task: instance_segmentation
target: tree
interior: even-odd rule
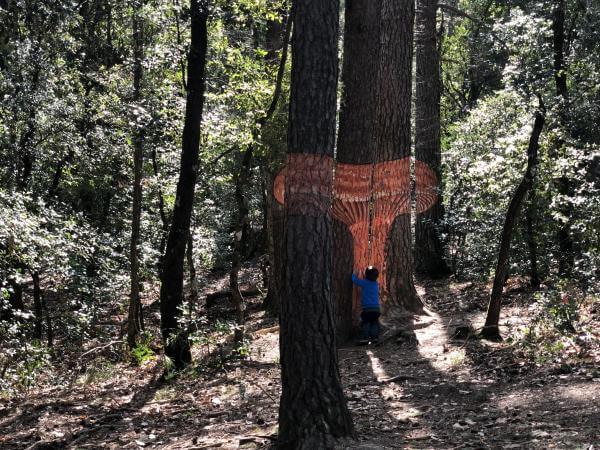
[[[341,207],[348,212],[346,224],[336,221],[334,227],[335,254],[334,287],[339,336],[347,336],[358,319],[360,308],[357,289],[352,287],[348,276],[352,270],[363,270],[367,264],[380,264],[382,292],[388,305],[415,312],[422,312],[423,304],[415,290],[413,279],[412,243],[409,210],[399,214],[387,210],[391,197],[377,192],[376,180],[382,163],[392,162],[400,172],[388,175],[400,179],[398,196],[403,196],[399,203],[408,204],[410,187],[409,164],[402,164],[410,155],[410,126],[412,50],[414,6],[410,1],[346,2],[344,50],[342,80],[344,88],[340,119],[337,153],[338,168],[350,174],[347,180],[336,181],[336,189],[352,190],[352,194],[341,197]],[[377,263],[379,253],[382,259]]]
[[[256,144],[261,131],[275,112],[281,93],[283,78],[287,57],[288,45],[291,28],[291,20],[287,23],[280,61],[275,82],[272,99],[264,115],[258,118],[252,130],[252,141],[242,154],[240,165],[235,177],[235,193],[237,212],[233,226],[234,234],[234,241],[232,259],[232,265],[230,273],[230,285],[232,301],[236,307],[237,324],[234,339],[238,344],[243,340],[244,332],[244,310],[243,297],[239,287],[238,276],[241,266],[242,254],[245,242],[245,230],[247,229],[249,209],[248,202],[248,197],[245,192],[251,176],[252,162]]]
[[[134,119],[134,136],[133,140],[134,150],[134,175],[131,236],[130,247],[130,299],[128,315],[128,326],[127,339],[130,349],[136,346],[136,337],[144,328],[139,286],[139,266],[138,245],[140,234],[140,227],[142,200],[143,154],[143,132],[139,123],[140,113],[138,109],[141,98],[141,87],[143,75],[143,25],[141,17],[141,5],[137,2],[133,3],[133,32],[134,58],[133,89]]]
[[[376,112],[376,127],[378,161],[391,161],[409,157],[411,153],[411,110],[414,2],[407,0],[383,0],[381,14],[380,49],[377,93],[379,101]],[[416,313],[422,312],[424,306],[414,287],[411,221],[411,213],[404,213],[394,219],[386,246],[385,256],[386,260],[389,297],[389,304]],[[376,216],[378,207],[385,207],[385,197],[374,203]],[[405,180],[409,177],[407,165],[403,173]]]
[[[191,0],[190,12],[191,16],[191,40],[187,68],[187,94],[179,180],[177,186],[176,197],[162,266],[160,298],[161,314],[161,328],[166,355],[172,360],[176,368],[182,368],[191,361],[190,348],[186,333],[179,329],[178,319],[180,307],[183,301],[183,269],[185,252],[190,226],[199,159],[200,129],[204,103],[208,5],[207,0]]]
[[[338,63],[337,52],[339,3],[335,0],[317,1],[298,0],[294,4],[294,34],[292,40],[292,68],[288,139],[288,174],[286,181],[284,256],[284,294],[281,307],[280,324],[282,391],[279,412],[279,428],[278,447],[289,449],[331,448],[335,438],[353,435],[353,424],[342,390],[338,366],[333,312],[331,300],[331,245],[332,241],[331,200],[333,179],[332,162],[335,133]]]
[[[535,115],[535,120],[527,151],[527,167],[522,180],[513,194],[506,214],[500,242],[496,269],[485,324],[481,333],[483,337],[490,339],[500,339],[499,322],[502,292],[505,283],[513,229],[518,217],[525,196],[532,186],[538,161],[539,138],[545,122],[545,110],[540,97],[540,108]]]
[[[339,122],[339,127],[336,158],[338,164],[361,165],[368,169],[366,188],[370,190],[371,170],[377,154],[375,131],[379,50],[379,26],[381,9],[380,1],[359,0],[345,2],[344,54],[341,78],[343,88]],[[349,224],[335,219],[333,223],[334,258],[333,275],[333,287],[336,315],[336,330],[340,339],[349,338],[357,324],[360,308],[359,291],[351,284],[350,275],[353,270],[365,270],[359,264],[368,265],[368,255],[364,254],[368,249],[368,227],[362,227],[358,221],[368,219],[371,196],[368,192],[364,198],[349,198],[347,208],[356,212]],[[357,181],[353,176],[351,181],[355,185]]]
[[[415,265],[415,271],[436,278],[450,273],[444,259],[443,243],[440,236],[443,217],[443,208],[441,198],[441,177],[440,166],[441,162],[440,129],[440,97],[441,93],[440,72],[440,64],[436,31],[436,20],[437,0],[418,0],[415,19],[416,25],[415,45],[416,51],[415,146],[415,158],[427,164],[436,173],[438,186],[438,198],[436,204],[425,212],[417,213],[415,227],[415,247],[414,251]]]
[[[556,96],[559,100],[559,118],[561,127],[567,132],[569,131],[568,106],[569,100],[565,60],[565,0],[555,0],[554,4],[552,24],[553,38],[553,65]],[[571,232],[573,209],[571,201],[573,194],[573,186],[567,175],[562,174],[557,181],[557,190],[562,198],[560,212],[562,217],[557,236],[559,248],[558,258],[559,262],[559,275],[570,275],[574,264],[574,256],[573,252],[574,246]],[[559,138],[557,144],[558,149],[565,145],[564,139]]]

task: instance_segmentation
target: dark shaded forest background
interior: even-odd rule
[[[51,379],[56,360],[94,346],[130,341],[124,356],[137,364],[160,352],[156,313],[148,318],[149,302],[137,312],[144,323],[127,338],[132,287],[157,302],[160,271],[175,202],[185,110],[190,18],[189,4],[177,0],[73,1],[1,0],[0,5],[0,371],[0,396],[10,397]],[[600,287],[600,4],[592,0],[536,1],[448,0],[438,7],[436,28],[441,88],[441,195],[444,215],[435,227],[448,273],[457,280],[488,282],[494,275],[502,227],[509,201],[525,170],[534,114],[542,98],[547,120],[539,141],[539,165],[514,230],[507,276],[533,286],[531,309],[541,320],[520,334],[551,359],[560,353],[565,334],[587,332],[576,325],[579,306],[597,301]],[[243,307],[238,305],[238,317],[211,323],[201,311],[198,290],[212,274],[227,272],[243,263],[262,267],[265,280],[256,288],[265,294],[265,308],[277,315],[279,302],[277,247],[280,243],[282,210],[272,199],[272,183],[286,156],[290,59],[277,77],[284,45],[287,49],[289,3],[275,0],[212,1],[209,10],[204,103],[197,182],[185,266],[186,287],[180,322],[193,344],[203,343],[214,329],[236,336],[236,354],[244,355]],[[140,188],[139,225],[133,208],[136,183]],[[279,100],[271,112],[276,82],[280,82]]]

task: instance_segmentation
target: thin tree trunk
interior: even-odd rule
[[[244,190],[248,183],[250,176],[252,152],[253,146],[251,145],[243,154],[240,169],[237,175],[235,185],[235,195],[237,210],[237,219],[234,228],[234,243],[232,257],[232,265],[230,273],[230,281],[231,297],[236,309],[236,326],[234,336],[234,340],[238,345],[243,341],[244,335],[244,307],[243,298],[239,286],[238,279],[244,245],[244,239],[246,235],[244,228],[248,219],[248,203],[245,195]]]
[[[245,191],[251,177],[251,165],[255,143],[258,139],[261,130],[275,112],[281,93],[283,78],[287,56],[288,43],[291,30],[291,21],[287,22],[281,58],[275,84],[272,100],[264,116],[258,118],[252,132],[252,142],[243,153],[241,158],[240,167],[235,179],[235,195],[237,210],[237,215],[234,225],[234,243],[232,257],[232,265],[230,273],[230,287],[232,300],[236,308],[237,325],[235,331],[234,339],[236,343],[241,343],[244,335],[244,309],[243,298],[239,287],[238,278],[245,242],[249,210],[247,197]]]
[[[183,300],[183,264],[187,239],[189,234],[195,187],[198,170],[200,131],[204,101],[207,40],[208,2],[204,0],[191,0],[191,42],[188,60],[187,97],[184,129],[183,133],[180,175],[177,187],[175,205],[161,273],[161,328],[165,350],[165,355],[171,359],[175,368],[180,369],[192,361],[188,337],[179,326],[179,310]]]
[[[533,289],[539,289],[541,282],[537,264],[537,243],[535,238],[534,225],[535,192],[535,186],[533,183],[529,191],[529,200],[526,209],[526,232],[529,255],[530,269],[530,284]]]
[[[565,18],[565,0],[555,0],[554,6],[552,27],[553,33],[554,71],[556,94],[563,102],[559,107],[559,118],[564,131],[569,132],[568,105],[569,99],[564,56],[565,34],[564,28]],[[568,198],[567,203],[559,206],[560,211],[562,216],[566,217],[565,221],[560,223],[557,237],[559,248],[558,258],[559,264],[559,275],[569,276],[574,265],[573,242],[571,231],[573,208],[569,198],[573,195],[572,183],[567,176],[561,175],[557,181],[557,189],[559,194]],[[563,139],[558,139],[557,148],[562,148],[565,144]]]
[[[441,83],[440,78],[440,65],[437,41],[436,20],[437,0],[418,0],[416,12],[416,63],[415,136],[415,158],[427,164],[434,172],[437,178],[437,201],[431,208],[416,215],[415,234],[415,271],[433,278],[443,277],[450,273],[444,258],[444,251],[440,230],[443,219],[443,208],[441,200],[441,187],[440,108]]]
[[[187,240],[186,253],[186,257],[189,274],[190,291],[189,308],[189,314],[191,318],[196,307],[198,303],[198,291],[197,272],[195,266],[193,255],[193,231],[191,230]]]
[[[279,316],[281,299],[282,279],[282,269],[281,254],[283,235],[283,220],[284,212],[282,206],[273,199],[273,185],[275,176],[271,169],[269,164],[265,161],[260,169],[264,182],[264,193],[265,233],[264,238],[267,257],[266,271],[267,277],[266,281],[267,293],[263,302],[263,308],[274,316]],[[268,53],[265,58],[271,65],[277,64],[277,50],[288,50],[290,35],[292,27],[292,21],[288,14],[283,13],[283,21],[268,21],[266,34],[267,48]],[[279,70],[285,69],[279,60]],[[276,158],[276,154],[271,156]]]
[[[49,190],[48,195],[51,198],[55,196],[58,190],[65,166],[66,166],[72,162],[74,155],[74,151],[71,147],[68,152],[58,163],[55,170],[52,183]]]
[[[161,228],[159,250],[159,261],[158,266],[161,270],[161,262],[164,254],[166,242],[166,238],[168,234],[169,229],[169,225],[168,220],[165,209],[163,193],[162,188],[159,183],[158,192],[158,199],[159,213],[161,220]],[[159,173],[156,149],[153,147],[151,155],[152,161],[153,170],[154,174],[158,182]]]
[[[53,331],[52,320],[48,310],[47,302],[45,296],[41,295],[42,310],[45,316],[46,322],[47,344],[49,348],[53,347],[54,334]]]
[[[354,435],[352,419],[343,394],[338,366],[333,309],[331,300],[332,238],[331,208],[333,184],[332,160],[335,136],[337,79],[338,75],[338,48],[339,4],[337,0],[327,0],[316,2],[297,0],[294,4],[294,28],[290,107],[288,137],[288,175],[285,182],[285,255],[284,296],[282,300],[280,320],[280,341],[282,392],[279,410],[279,432],[277,444],[279,448],[292,449],[333,448],[335,439]]]
[[[34,337],[41,343],[43,335],[42,327],[43,321],[43,313],[42,296],[41,292],[39,272],[37,271],[32,271],[31,273],[33,284],[34,315],[35,315],[34,333]]]
[[[263,303],[263,307],[274,316],[278,316],[280,311],[281,298],[282,292],[282,255],[284,216],[284,211],[282,206],[278,202],[274,201],[273,194],[273,186],[274,178],[268,168],[263,168],[263,175],[266,179],[266,201],[267,231],[266,229],[268,265],[267,263],[267,294]]]
[[[512,197],[507,211],[500,242],[497,265],[485,323],[481,335],[486,338],[496,340],[500,339],[499,324],[502,292],[504,286],[510,252],[510,246],[513,229],[525,196],[532,185],[538,160],[539,139],[545,120],[545,111],[540,98],[540,110],[536,112],[534,125],[527,150],[528,161],[526,171],[523,178]]]
[[[134,150],[134,175],[131,236],[130,247],[130,296],[128,316],[128,324],[127,341],[130,348],[134,348],[136,344],[136,337],[143,329],[143,314],[139,286],[139,265],[138,246],[140,235],[140,230],[142,199],[143,153],[143,132],[136,114],[134,120],[133,142]],[[133,104],[137,105],[141,99],[141,87],[143,75],[143,26],[140,10],[142,6],[138,0],[133,3],[133,27],[134,61],[133,79],[134,83]]]

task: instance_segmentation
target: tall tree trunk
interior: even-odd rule
[[[244,333],[244,300],[239,287],[238,278],[246,234],[244,231],[248,218],[249,211],[247,198],[244,191],[250,179],[252,152],[253,146],[251,145],[242,155],[240,166],[235,182],[235,195],[237,211],[237,215],[234,227],[234,240],[232,256],[232,264],[230,272],[230,280],[231,297],[236,310],[236,326],[234,336],[234,341],[238,344],[243,341]]]
[[[374,2],[361,0],[346,3],[344,54],[342,80],[344,88],[336,157],[341,175],[345,170],[353,174],[346,180],[336,181],[336,189],[352,191],[336,193],[336,200],[343,211],[345,225],[337,221],[334,225],[335,254],[334,283],[337,329],[340,337],[347,337],[358,322],[360,311],[358,288],[353,288],[349,278],[350,271],[362,271],[367,264],[380,265],[382,299],[387,305],[416,312],[422,311],[423,305],[414,288],[410,212],[386,211],[389,196],[378,196],[375,179],[380,176],[380,168],[395,161],[400,172],[386,175],[390,178],[402,178],[401,192],[392,193],[408,202],[410,187],[410,164],[401,164],[402,159],[410,157],[410,124],[412,48],[414,5],[409,1],[393,1],[389,0]]]
[[[168,234],[169,228],[168,218],[167,217],[162,189],[158,180],[159,178],[159,173],[157,155],[156,148],[153,147],[151,155],[154,175],[159,183],[158,192],[158,199],[159,213],[161,220],[161,228],[159,248],[159,259],[158,264],[159,270],[161,270],[162,264],[162,260],[164,253],[166,242],[166,238]]]
[[[187,238],[189,234],[194,195],[198,169],[200,134],[204,99],[207,38],[208,1],[204,0],[191,0],[191,43],[188,58],[187,97],[185,119],[182,141],[181,165],[171,226],[169,231],[161,275],[161,328],[165,350],[165,355],[173,361],[175,368],[180,369],[192,361],[188,337],[179,326],[179,310],[183,300],[183,267]]]
[[[496,340],[501,339],[499,328],[499,321],[501,306],[501,300],[508,264],[508,260],[510,253],[510,245],[514,226],[519,214],[520,209],[525,196],[532,185],[538,160],[539,139],[545,120],[545,114],[543,105],[540,99],[540,110],[536,112],[534,125],[527,150],[528,161],[526,171],[523,178],[512,197],[507,211],[500,242],[497,265],[485,323],[481,335],[486,338]]]
[[[284,217],[284,212],[283,208],[273,197],[273,190],[274,176],[267,167],[263,167],[263,176],[265,179],[265,185],[266,193],[265,197],[266,231],[266,239],[268,263],[267,266],[267,294],[263,303],[263,307],[274,316],[278,316],[280,311],[282,288],[282,253]]]
[[[352,420],[342,390],[337,357],[333,309],[331,299],[332,234],[331,207],[333,184],[333,152],[335,136],[338,53],[339,2],[335,0],[310,1],[296,0],[294,4],[294,36],[292,40],[292,69],[288,140],[288,174],[285,185],[284,296],[282,300],[280,320],[280,341],[282,392],[279,411],[279,426],[278,447],[288,449],[332,448],[336,438],[354,435]]]
[[[48,192],[48,196],[51,198],[55,196],[58,190],[65,166],[69,165],[72,161],[75,154],[74,150],[71,147],[68,152],[57,164],[51,185]]]
[[[274,200],[273,186],[275,175],[271,168],[273,158],[278,160],[278,155],[271,154],[270,162],[265,161],[261,168],[261,172],[265,186],[264,208],[265,218],[265,234],[264,239],[267,253],[267,293],[262,306],[274,316],[278,315],[280,310],[282,282],[282,251],[284,211],[282,206]],[[266,37],[267,51],[266,59],[272,65],[277,64],[277,50],[288,51],[290,36],[292,28],[292,21],[289,14],[284,14],[283,21],[268,21]],[[279,70],[283,76],[286,62],[279,59]]]
[[[144,329],[142,305],[140,298],[139,263],[138,246],[140,235],[140,228],[142,200],[143,154],[143,131],[138,115],[134,114],[133,144],[134,148],[134,178],[132,208],[132,223],[130,247],[130,296],[128,316],[128,324],[127,341],[130,348],[134,348],[136,344],[136,337]],[[141,15],[142,4],[137,0],[133,4],[133,38],[134,52],[133,87],[133,104],[137,107],[141,99],[141,89],[143,74],[142,64],[144,51],[143,37],[143,25]]]
[[[362,0],[353,0],[345,2],[344,33],[344,54],[341,78],[343,89],[340,113],[336,158],[338,164],[352,164],[357,171],[359,166],[365,167],[367,171],[364,175],[368,192],[371,186],[372,169],[377,156],[376,123],[378,68],[380,47],[379,42],[380,18],[381,10],[380,1]],[[347,209],[354,212],[349,224],[336,219],[333,223],[333,292],[336,320],[336,330],[338,339],[343,340],[350,338],[358,328],[360,313],[360,290],[351,283],[350,274],[354,271],[364,271],[366,265],[370,263],[368,256],[369,241],[368,230],[371,196],[369,192],[365,195],[359,195],[345,200]]]
[[[379,161],[388,161],[411,157],[411,117],[414,2],[410,0],[382,0],[379,69],[377,121],[377,142]],[[424,305],[417,293],[414,285],[413,274],[414,267],[412,245],[411,216],[409,212],[395,217],[386,246],[387,288],[390,306],[399,306],[405,310],[416,313],[423,313]],[[404,173],[398,174],[406,179],[410,179],[408,164]],[[374,206],[376,210],[386,205],[378,206],[377,201]],[[379,203],[386,202],[383,197]]]
[[[444,258],[444,250],[440,234],[440,230],[443,217],[443,208],[441,200],[441,175],[440,171],[441,159],[440,136],[440,97],[441,93],[440,64],[437,41],[436,18],[437,0],[418,0],[415,18],[416,24],[416,63],[415,136],[415,158],[427,164],[434,172],[437,178],[437,201],[429,210],[416,214],[415,235],[415,271],[433,278],[438,278],[450,274]]]
[[[235,194],[237,210],[237,214],[234,226],[234,242],[232,258],[232,267],[230,273],[230,285],[232,300],[236,308],[237,325],[234,338],[237,343],[242,342],[244,331],[244,308],[243,299],[238,282],[238,278],[247,232],[249,210],[247,197],[245,192],[251,177],[252,161],[255,143],[259,138],[259,133],[275,112],[281,93],[283,79],[287,57],[287,51],[291,28],[291,22],[287,21],[280,63],[276,78],[272,100],[264,115],[258,118],[252,132],[252,142],[242,154],[239,171],[236,176],[235,187]]]
[[[554,4],[552,28],[553,32],[554,74],[556,93],[562,103],[559,107],[559,117],[562,127],[565,132],[569,131],[568,90],[564,58],[565,34],[565,0],[555,0]],[[561,203],[559,207],[561,214],[566,220],[560,223],[557,237],[559,248],[558,258],[559,264],[559,275],[569,276],[574,265],[573,242],[571,234],[571,228],[573,209],[570,199],[573,194],[572,183],[566,175],[561,175],[557,181],[557,190],[560,195],[568,198],[567,203]],[[564,140],[560,138],[557,143],[558,148],[565,146]]]

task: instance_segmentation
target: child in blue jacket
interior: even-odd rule
[[[362,308],[361,317],[362,339],[366,341],[376,342],[378,340],[380,328],[379,321],[380,314],[379,295],[379,289],[377,279],[379,274],[377,269],[370,265],[365,272],[365,279],[358,278],[357,274],[352,274],[352,282],[361,287],[361,304]]]

